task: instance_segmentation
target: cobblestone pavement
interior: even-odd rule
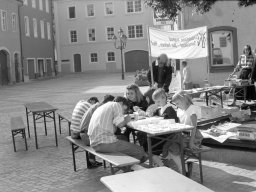
[[[91,96],[98,96],[100,100],[106,92],[115,95],[123,94],[126,85],[132,82],[133,78],[131,74],[127,74],[124,81],[120,80],[120,74],[81,74],[74,74],[55,79],[30,82],[30,83],[9,86],[0,88],[0,127],[1,131],[0,138],[0,192],[12,192],[16,191],[25,192],[48,191],[67,192],[73,191],[94,192],[94,191],[105,192],[109,191],[100,181],[100,177],[111,174],[108,169],[99,168],[91,170],[85,169],[85,154],[82,152],[77,154],[77,160],[78,172],[73,172],[71,149],[70,145],[65,139],[68,133],[67,128],[63,126],[61,136],[58,132],[59,147],[55,147],[54,133],[52,123],[48,123],[48,136],[44,136],[44,129],[42,124],[38,126],[38,134],[39,150],[35,149],[34,133],[31,127],[31,138],[28,138],[28,151],[25,151],[24,140],[20,137],[16,138],[18,152],[14,153],[12,143],[9,122],[11,116],[22,116],[25,123],[25,112],[24,103],[38,101],[45,101],[62,110],[66,110],[71,111],[76,102],[81,99],[85,99]],[[205,185],[214,191],[223,192],[249,192],[256,191],[256,167],[251,167],[239,165],[233,165],[214,162],[204,161],[203,165]],[[199,181],[198,166],[195,165],[192,176],[192,180]],[[31,119],[29,124],[33,125]]]

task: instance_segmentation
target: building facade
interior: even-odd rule
[[[18,14],[18,7],[22,5],[22,3],[16,0],[1,0],[0,3],[0,60],[0,85],[7,85],[12,83],[22,81],[22,75],[21,54],[19,25]]]
[[[145,6],[143,0],[107,0],[109,1],[101,0],[94,1],[92,0],[78,0],[74,1],[68,0],[55,0],[54,2],[56,33],[56,46],[57,50],[59,71],[63,73],[74,72],[90,72],[94,71],[113,72],[121,71],[121,57],[120,50],[116,49],[113,42],[112,37],[114,34],[118,37],[117,32],[121,27],[127,37],[127,43],[123,53],[124,61],[124,68],[126,72],[135,71],[138,69],[148,69],[148,53],[147,30],[147,26],[153,26],[153,16],[152,9]]]
[[[205,14],[201,15],[193,13],[192,9],[186,8],[181,17],[181,23],[182,29],[189,29],[197,27],[206,26],[208,27],[208,43],[209,57],[205,58],[190,60],[188,62],[190,66],[194,83],[197,83],[203,85],[203,81],[207,78],[212,85],[223,85],[225,80],[234,69],[238,62],[238,58],[242,53],[244,45],[251,45],[252,49],[255,49],[256,45],[256,35],[255,37],[256,29],[255,21],[256,13],[256,6],[252,6],[244,8],[238,8],[238,1],[217,1],[213,6],[211,10]]]
[[[29,79],[42,78],[54,75],[54,43],[52,31],[52,0],[23,0],[23,5],[20,9],[20,26],[22,47],[23,63],[24,67],[23,71],[25,79]]]

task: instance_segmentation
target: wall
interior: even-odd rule
[[[18,23],[18,7],[19,3],[13,0],[4,0],[0,1],[0,10],[8,11],[7,12],[7,17],[8,27],[7,31],[2,31],[0,25],[0,50],[4,50],[8,52],[9,55],[10,53],[10,63],[8,64],[9,68],[9,83],[12,83],[16,81],[15,73],[14,54],[17,53],[20,55],[20,41]],[[17,20],[16,29],[15,31],[12,29],[11,16],[14,12],[17,16]],[[19,70],[21,73],[21,68]]]
[[[208,13],[201,15],[196,14],[192,14],[192,10],[187,7],[184,13],[184,29],[189,29],[202,26],[207,26],[208,28],[220,26],[231,26],[237,28],[238,44],[238,55],[242,54],[242,50],[245,44],[249,44],[254,49],[256,46],[256,27],[255,23],[256,11],[256,6],[249,7],[245,8],[239,8],[236,1],[218,1],[212,8]],[[202,85],[205,78],[209,78],[209,81],[214,85],[223,85],[225,80],[231,72],[222,72],[206,74],[209,67],[207,64],[208,62],[208,58],[204,58],[200,59],[189,60],[188,62],[191,68],[193,79],[194,82]],[[234,63],[235,66],[238,63]]]
[[[96,70],[101,71],[109,71],[106,69],[107,61],[107,52],[111,51],[115,52],[116,62],[115,60],[116,71],[121,71],[121,59],[120,50],[115,49],[112,41],[106,41],[106,27],[114,27],[116,36],[118,31],[121,27],[126,35],[128,34],[127,27],[129,25],[143,24],[143,38],[134,40],[129,38],[127,41],[127,45],[124,51],[125,52],[133,50],[148,50],[147,41],[147,25],[152,26],[152,13],[150,8],[143,7],[143,12],[130,15],[130,14],[125,13],[126,1],[113,0],[110,2],[114,2],[114,16],[105,16],[104,9],[104,3],[107,2],[102,0],[96,1],[86,1],[82,0],[72,1],[63,0],[54,2],[55,9],[56,35],[57,43],[58,61],[60,64],[61,60],[70,60],[67,62],[62,62],[65,66],[65,71],[68,63],[70,64],[70,71],[74,72],[73,54],[80,53],[82,58],[82,71],[92,71]],[[86,13],[85,11],[87,2],[95,4],[95,17],[91,18],[86,17]],[[91,27],[96,28],[96,42],[87,42],[87,30]],[[69,44],[69,31],[73,29],[78,31],[78,43],[74,44]],[[68,7],[75,5],[76,7],[76,19],[68,19]],[[98,53],[98,63],[91,64],[89,61],[89,54],[94,52]]]

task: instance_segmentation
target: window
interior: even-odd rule
[[[14,13],[12,13],[12,22],[11,20],[12,24],[12,27],[13,31],[16,31],[17,23],[17,15]]]
[[[34,37],[37,38],[38,36],[37,25],[37,21],[34,17],[33,19],[33,25]]]
[[[36,0],[31,0],[32,4],[32,7],[35,8],[36,8]]]
[[[45,0],[45,8],[47,13],[49,13],[49,0]]]
[[[42,10],[43,10],[43,0],[39,0],[39,9]]]
[[[70,33],[70,42],[73,43],[77,42],[77,31],[75,30],[71,30]]]
[[[112,62],[115,61],[115,53],[113,52],[108,52],[107,55],[107,60],[108,62]]]
[[[94,5],[95,4],[88,4],[87,7],[87,16],[90,17],[94,17],[95,16]]]
[[[1,27],[2,31],[6,31],[7,29],[7,12],[2,10],[1,11]]]
[[[127,13],[131,13],[140,12],[142,11],[142,5],[141,0],[131,0],[127,1]]]
[[[143,36],[143,29],[142,25],[131,25],[133,26],[128,26],[128,38],[142,38]]]
[[[25,16],[24,19],[25,30],[25,34],[26,36],[30,36],[30,31],[29,20],[28,16]]]
[[[73,6],[74,7],[69,7],[69,18],[72,19],[76,18],[76,16],[75,7]]]
[[[24,5],[28,5],[28,1],[27,0],[23,0],[23,3]]]
[[[97,63],[98,62],[98,58],[97,53],[91,53],[90,56],[90,62],[93,63]]]
[[[44,39],[45,37],[44,25],[44,21],[42,20],[40,20],[41,36],[41,38]]]
[[[107,40],[112,40],[112,38],[114,34],[114,27],[107,27]]]
[[[51,33],[50,24],[51,23],[47,22],[47,34],[48,40],[51,40]]]
[[[89,37],[88,41],[96,41],[95,33],[95,29],[93,28],[89,29],[88,30],[88,39]]]
[[[208,32],[209,32],[209,40],[210,60],[210,72],[220,71],[227,70],[233,70],[234,64],[235,63],[237,63],[238,52],[237,49],[237,35],[236,28],[231,27],[227,27],[223,26],[225,27],[218,27],[210,28]]]
[[[106,3],[105,4],[105,14],[108,15],[113,15],[114,14],[114,10],[113,3],[112,2],[108,2]]]

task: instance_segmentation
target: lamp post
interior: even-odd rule
[[[114,34],[112,38],[114,41],[114,45],[116,49],[120,49],[121,53],[121,64],[122,76],[122,80],[124,80],[124,73],[123,58],[123,49],[125,49],[127,40],[127,36],[124,33],[121,27],[118,31],[118,37],[115,35]]]

